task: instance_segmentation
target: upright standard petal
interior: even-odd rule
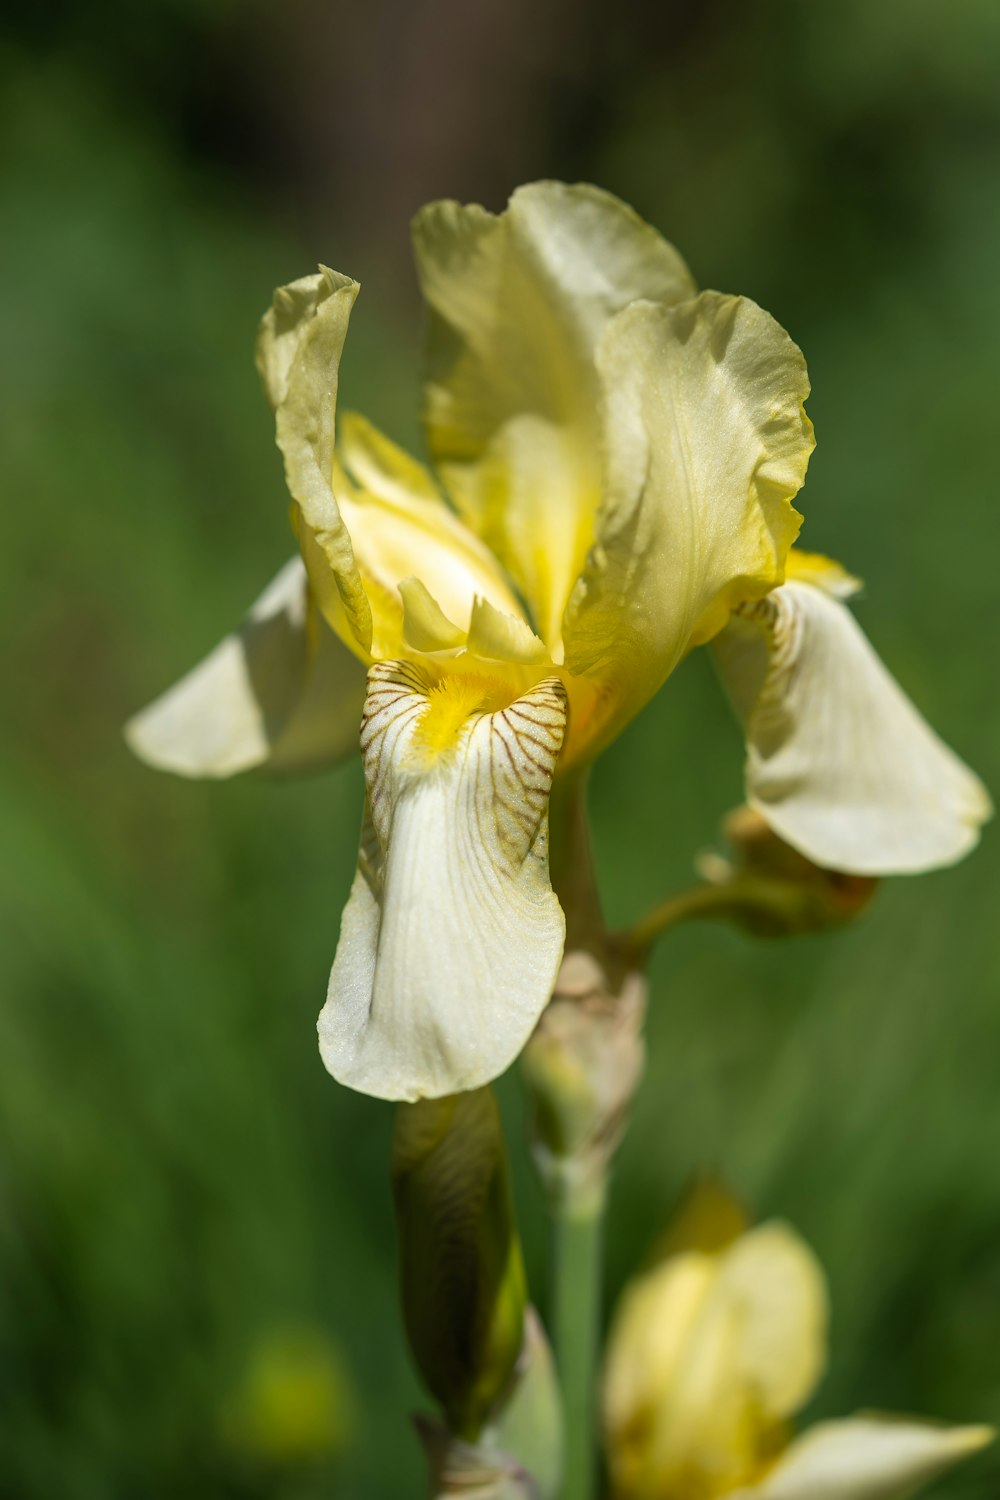
[[[383,1099],[412,1100],[474,1089],[502,1073],[525,1044],[552,990],[563,948],[564,919],[548,875],[548,793],[566,726],[566,694],[558,679],[547,679],[516,699],[503,680],[471,672],[437,679],[409,662],[387,662],[371,667],[362,734],[368,808],[357,875],[345,910],[327,1000],[319,1021],[320,1049],[327,1068],[341,1083]]]
[[[242,624],[177,684],[131,720],[124,731],[132,751],[153,766],[189,777],[224,778],[259,766],[272,771],[294,771],[339,761],[356,752],[365,688],[365,670],[334,635],[310,601],[305,571],[299,557],[288,562],[251,608]]]
[[[419,277],[430,312],[425,417],[429,450],[464,518],[497,554],[528,601],[539,633],[558,661],[562,614],[591,542],[601,483],[599,392],[593,357],[607,320],[638,297],[673,303],[692,295],[694,286],[680,255],[623,203],[594,187],[543,182],[520,188],[500,216],[452,202],[431,203],[414,220],[414,241]]]
[[[373,628],[371,610],[358,569],[350,536],[333,490],[337,392],[340,361],[352,307],[359,289],[357,282],[323,266],[319,272],[278,289],[259,329],[256,362],[275,413],[276,439],[283,456],[287,485],[297,508],[293,515],[303,557],[318,601],[329,621],[353,648],[365,654],[371,647]]]
[[[948,1427],[888,1416],[860,1415],[853,1418],[820,1424],[792,1443],[764,1481],[748,1490],[740,1490],[731,1500],[907,1500],[959,1462],[987,1446],[996,1434],[986,1426]]]
[[[883,665],[842,600],[850,590],[848,575],[821,559],[792,556],[789,581],[765,599],[740,609],[714,645],[721,676],[747,732],[747,798],[785,841],[822,867],[859,875],[917,872],[954,863],[974,846],[992,807],[983,785],[929,727]]]
[[[705,640],[721,628],[736,603],[761,596],[779,582],[801,519],[790,502],[802,483],[813,444],[811,425],[802,409],[809,385],[802,353],[773,319],[747,299],[708,293],[673,308],[636,302],[609,325],[597,357],[604,386],[607,471],[596,541],[566,612],[566,665],[571,672],[599,679],[605,692],[602,714],[591,729],[600,746],[653,695],[688,647]]]

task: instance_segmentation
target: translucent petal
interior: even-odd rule
[[[353,552],[373,615],[372,654],[377,660],[400,656],[405,644],[420,650],[436,651],[464,640],[478,597],[488,598],[497,609],[523,620],[521,608],[494,556],[446,504],[426,469],[359,416],[348,412],[340,423],[339,459],[335,480],[339,509],[351,537]],[[415,579],[424,591],[421,602],[411,586],[404,612],[401,584]],[[426,599],[431,599],[440,617],[433,621]],[[417,637],[428,644],[417,647]]]
[[[500,216],[449,201],[429,205],[415,219],[414,240],[420,281],[430,310],[425,420],[429,452],[466,521],[492,548],[530,604],[538,631],[558,661],[563,610],[591,543],[601,480],[599,393],[593,354],[608,319],[638,296],[673,303],[695,290],[681,258],[661,237],[619,200],[593,187],[544,182],[520,188]]]
[[[431,652],[456,648],[465,643],[466,633],[449,620],[424,584],[418,578],[406,578],[399,583],[398,589],[403,605],[403,638],[410,647],[421,652]]]
[[[992,808],[982,784],[928,726],[879,659],[847,607],[829,589],[793,578],[766,599],[740,612],[716,640],[715,653],[723,681],[746,728],[748,747],[746,778],[748,799],[782,838],[820,866],[861,875],[917,872],[956,862],[973,847]]]
[[[571,672],[593,676],[607,685],[603,738],[608,738],[655,692],[689,646],[711,637],[737,602],[762,595],[783,577],[785,560],[801,520],[790,501],[802,483],[813,443],[811,426],[802,409],[809,385],[801,353],[775,321],[749,300],[709,293],[673,308],[639,302],[620,314],[608,327],[598,356],[606,397],[607,484],[597,524],[597,540],[570,602],[565,621],[566,664]]]
[[[954,1465],[989,1444],[995,1436],[991,1428],[982,1426],[948,1427],[888,1416],[860,1415],[853,1418],[819,1424],[794,1441],[765,1480],[750,1490],[740,1491],[732,1500],[835,1500],[907,1500]]]
[[[528,664],[540,663],[547,659],[546,646],[521,618],[498,610],[486,599],[476,599],[470,623],[467,646],[470,653],[481,658]]]
[[[255,603],[238,629],[226,637],[200,664],[126,725],[126,739],[136,754],[157,768],[192,777],[222,778],[260,766],[272,771],[293,771],[336,762],[356,753],[365,686],[365,672],[310,605],[305,570],[299,558],[290,560]]]
[[[562,953],[565,922],[548,876],[548,793],[566,722],[566,692],[556,679],[548,679],[514,701],[503,679],[468,674],[435,680],[411,664],[389,662],[372,667],[361,739],[369,807],[357,874],[343,919],[326,1005],[318,1022],[323,1060],[334,1078],[360,1091],[391,1100],[436,1097],[477,1087],[503,1072],[525,1044],[551,992]]]

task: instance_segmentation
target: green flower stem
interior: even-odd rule
[[[792,882],[765,877],[741,876],[731,882],[719,885],[708,884],[697,886],[666,899],[655,907],[627,932],[615,935],[613,943],[632,965],[642,966],[651,948],[659,938],[683,923],[692,920],[723,920],[756,930],[795,930],[804,926],[803,906],[810,896]]]
[[[565,1456],[562,1500],[591,1500],[595,1493],[599,1426],[596,1386],[596,1367],[599,1339],[603,1225],[603,1195],[598,1195],[585,1204],[555,1209],[555,1275],[553,1317],[553,1334],[564,1407]]]
[[[577,1056],[572,1039],[566,1039],[565,1074],[557,1064],[550,1073],[544,1064],[537,1082],[551,1134],[542,1145],[540,1165],[554,1231],[554,1278],[551,1325],[563,1405],[565,1444],[561,1500],[592,1500],[596,1490],[599,1431],[596,1380],[601,1314],[601,1264],[607,1165],[600,1153],[601,1121],[589,1117],[599,1105],[600,1089],[587,1078],[586,1046]],[[553,883],[567,918],[566,952],[587,952],[604,964],[610,956],[595,875],[586,810],[586,772],[572,773],[555,781],[550,806],[550,863]],[[596,1128],[598,1145],[589,1140]]]

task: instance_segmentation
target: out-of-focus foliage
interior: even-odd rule
[[[14,1500],[390,1495],[418,1485],[421,1459],[402,1422],[419,1399],[398,1317],[388,1173],[390,1111],[334,1087],[316,1057],[314,1024],[356,855],[358,770],[296,783],[187,784],[153,775],[126,755],[119,723],[215,642],[291,550],[286,497],[251,359],[254,326],[274,287],[322,258],[364,282],[345,363],[343,399],[415,442],[418,319],[403,250],[405,213],[438,191],[500,200],[517,179],[587,176],[622,194],[679,244],[700,281],[750,293],[786,325],[809,357],[819,446],[803,497],[811,540],[869,580],[858,612],[874,642],[922,709],[997,793],[1000,784],[993,392],[1000,386],[1000,18],[991,0],[838,5],[685,5],[577,7],[550,0],[537,27],[521,33],[522,7],[376,1],[344,31],[342,6],[180,5],[64,4],[12,12],[3,46],[0,430],[4,507],[0,570],[5,732],[0,762],[0,1496]],[[619,1286],[695,1169],[721,1170],[760,1215],[787,1216],[815,1247],[833,1283],[832,1367],[815,1412],[869,1405],[987,1421],[1000,1411],[1000,1098],[995,1075],[1000,1018],[999,843],[988,829],[982,850],[958,870],[889,884],[850,931],[774,945],[708,925],[672,934],[653,964],[649,1071],[620,1161],[610,1218],[609,1287]],[[706,659],[691,660],[596,770],[593,813],[609,918],[618,923],[690,877],[691,859],[739,796],[741,743]],[[328,1354],[344,1404],[335,1441],[280,1461],[232,1441],[233,1401],[286,1328]],[[532,1292],[543,1300],[545,1273],[539,1199],[518,1147],[520,1102],[514,1081],[504,1088]],[[988,1455],[950,1480],[942,1493],[981,1500],[995,1493],[998,1460]]]

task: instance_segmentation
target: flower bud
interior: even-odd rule
[[[699,871],[707,882],[732,896],[725,913],[738,924],[758,936],[779,936],[818,931],[840,926],[856,917],[872,899],[879,881],[874,877],[849,874],[820,867],[783,841],[760,814],[745,805],[726,815],[722,829],[733,850],[729,860],[709,853],[699,859]]]
[[[526,1291],[522,1256],[513,1213],[500,1120],[493,1094],[487,1089],[398,1107],[392,1154],[393,1193],[399,1237],[403,1311],[409,1341],[421,1376],[443,1409],[451,1434],[473,1441],[508,1384],[522,1350]]]
[[[681,1500],[696,1494],[708,1500],[755,1484],[789,1441],[788,1420],[812,1393],[825,1361],[827,1305],[824,1276],[810,1249],[788,1226],[775,1222],[741,1232],[739,1211],[716,1188],[701,1189],[668,1241],[668,1254],[626,1288],[610,1333],[603,1402],[609,1459],[617,1500]]]
[[[831,1500],[907,1500],[957,1463],[986,1447],[996,1435],[985,1425],[953,1427],[912,1418],[866,1413],[820,1423],[796,1437],[790,1421],[812,1394],[826,1360],[827,1293],[823,1272],[811,1251],[790,1226],[776,1221],[747,1229],[740,1208],[710,1182],[698,1188],[661,1247],[660,1259],[626,1288],[612,1326],[605,1369],[604,1412],[612,1495],[618,1500]]]
[[[523,1346],[506,1396],[475,1444],[455,1437],[440,1423],[420,1418],[416,1424],[428,1459],[431,1495],[437,1500],[455,1496],[475,1496],[475,1500],[556,1500],[562,1478],[563,1432],[561,1401],[553,1359],[542,1325],[533,1308],[526,1309]]]
[[[580,950],[565,955],[553,996],[521,1059],[533,1106],[532,1147],[539,1171],[549,1196],[563,1209],[582,1210],[601,1199],[610,1159],[624,1132],[629,1106],[645,1062],[642,1032],[647,988],[642,974],[632,971],[614,983],[593,954]]]

